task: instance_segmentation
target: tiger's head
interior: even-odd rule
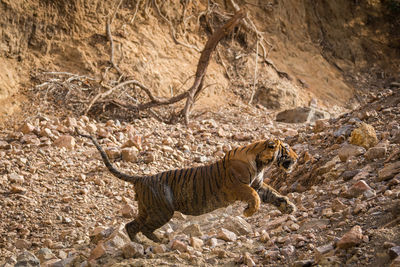
[[[263,141],[262,147],[263,149],[258,152],[255,159],[257,168],[258,169],[262,168],[275,162],[278,166],[281,169],[288,173],[290,173],[298,158],[297,154],[292,150],[290,146],[283,142],[278,139],[271,139]]]

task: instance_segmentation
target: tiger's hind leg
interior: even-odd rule
[[[280,194],[274,189],[268,185],[264,183],[260,186],[260,187],[256,189],[259,196],[261,200],[265,203],[270,203],[277,207],[281,212],[290,214],[291,213],[295,212],[297,209],[295,205],[285,196],[283,196]]]
[[[136,235],[139,231],[140,232],[144,225],[147,217],[147,213],[141,209],[139,207],[139,213],[136,219],[130,222],[125,225],[125,228],[131,241],[136,241]]]
[[[155,230],[161,227],[167,223],[171,219],[173,215],[173,211],[171,210],[164,209],[161,207],[156,207],[159,209],[155,210],[147,211],[148,215],[144,224],[140,231],[148,238],[153,241],[157,243],[162,243],[162,242],[159,237],[157,237],[154,233]]]

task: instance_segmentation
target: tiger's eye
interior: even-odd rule
[[[275,148],[276,145],[275,142],[271,141],[269,141],[267,145],[267,147],[271,149]]]

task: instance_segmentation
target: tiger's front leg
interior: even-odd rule
[[[278,208],[281,212],[289,214],[294,212],[298,210],[297,209],[296,207],[287,197],[280,194],[274,189],[268,185],[264,183],[262,183],[262,184],[259,188],[255,188],[262,202],[272,204]]]

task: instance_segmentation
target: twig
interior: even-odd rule
[[[134,14],[129,23],[131,24],[133,23],[135,19],[139,8],[139,3],[140,5],[141,0],[137,0],[135,8],[135,10]]]
[[[232,79],[228,71],[228,69],[224,61],[218,48],[217,49],[216,48],[217,54],[220,60],[222,65],[229,80],[233,80]]]
[[[201,52],[201,51],[197,46],[184,43],[176,39],[176,31],[171,21],[162,14],[160,10],[156,0],[153,0],[154,5],[160,17],[162,17],[168,24],[171,30],[171,35],[173,39],[176,44],[179,44],[188,48],[196,50],[197,52]]]
[[[248,104],[250,105],[252,102],[255,94],[256,88],[257,77],[258,61],[258,41],[257,39],[256,47],[255,64],[254,76],[253,87],[252,93]]]
[[[110,61],[112,65],[117,71],[120,76],[124,75],[123,74],[119,67],[115,64],[114,57],[114,45],[112,36],[110,26],[111,23],[109,22],[113,19],[107,19],[106,24],[106,32],[108,39],[110,43]],[[121,1],[122,3],[122,0]]]

